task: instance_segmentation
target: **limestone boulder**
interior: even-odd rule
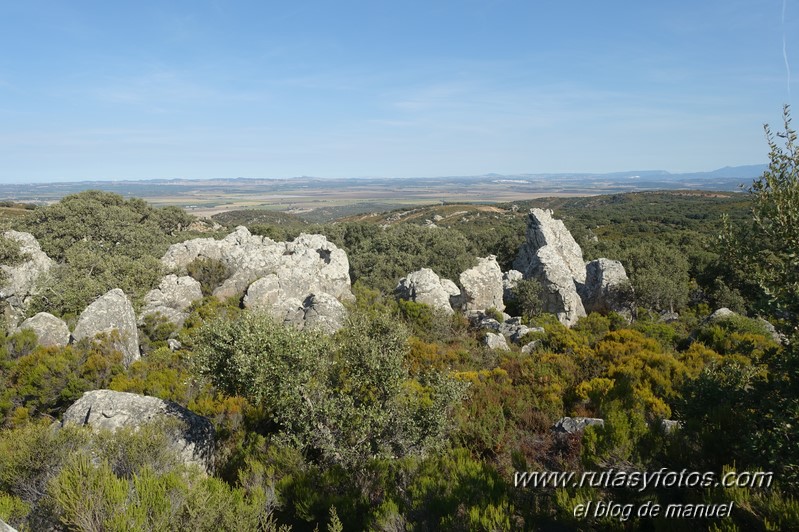
[[[127,366],[140,358],[136,316],[129,300],[121,289],[113,289],[102,296],[89,305],[80,315],[72,336],[77,341],[86,338],[92,339],[97,335],[103,333],[118,333],[118,337],[114,347],[123,353],[123,363]]]
[[[451,298],[460,298],[460,289],[450,280],[442,279],[432,270],[427,267],[409,274],[400,280],[395,290],[398,298],[425,304],[442,311],[452,314]]]
[[[67,345],[70,340],[70,332],[65,322],[53,315],[45,312],[41,312],[26,320],[19,326],[19,330],[30,329],[36,334],[39,344],[46,347],[53,346],[62,347]]]
[[[197,465],[207,472],[211,472],[213,464],[214,440],[214,428],[209,420],[173,402],[149,396],[108,390],[95,390],[87,392],[67,409],[62,418],[61,426],[73,425],[88,426],[96,430],[106,430],[115,431],[124,427],[136,429],[147,423],[161,423],[169,438],[171,448],[175,450],[184,463]]]
[[[276,307],[281,297],[280,280],[276,274],[268,274],[250,284],[243,299],[243,303],[246,308],[265,311],[269,312]]]
[[[619,261],[601,258],[590,262],[586,266],[586,275],[585,282],[577,287],[586,312],[595,312],[606,313],[611,311],[626,314],[631,314],[633,305],[631,285],[623,265]]]
[[[519,281],[523,279],[523,273],[517,270],[509,270],[503,274],[503,297],[506,304],[515,299],[514,289]]]
[[[499,332],[510,339],[513,343],[519,343],[524,336],[533,329],[521,323],[521,317],[511,317],[513,318],[507,319],[500,324]]]
[[[604,419],[599,418],[577,417],[563,417],[558,420],[553,427],[553,431],[562,433],[571,434],[583,431],[587,426],[593,426],[604,427]]]
[[[460,276],[460,283],[462,287],[463,309],[467,311],[478,310],[484,310],[492,308],[502,311],[505,307],[503,300],[504,291],[503,286],[503,276],[495,255],[491,255],[487,257],[478,259],[478,265],[463,272]]]
[[[25,257],[24,261],[16,265],[0,265],[0,269],[5,275],[5,279],[0,286],[0,300],[4,300],[9,306],[9,316],[15,326],[23,317],[32,297],[36,295],[40,282],[55,264],[42,250],[37,240],[30,233],[15,231],[5,231],[2,236],[19,244],[20,251]]]
[[[140,322],[146,315],[159,313],[173,323],[181,327],[188,315],[187,310],[191,303],[202,298],[202,293],[200,283],[191,277],[187,276],[180,277],[172,274],[163,277],[157,288],[152,290],[145,295],[145,305],[141,313]]]
[[[740,315],[726,307],[723,307],[718,309],[704,320],[709,323],[713,323],[726,320],[727,319],[739,316]]]
[[[346,310],[343,304],[330,294],[322,293],[310,295],[303,304],[305,310],[304,315],[304,329],[318,331],[327,334],[332,334],[343,327],[347,314]]]
[[[490,333],[486,333],[484,341],[485,345],[490,349],[495,350],[502,350],[506,351],[510,350],[510,349],[505,338],[502,334],[497,334],[488,332]]]

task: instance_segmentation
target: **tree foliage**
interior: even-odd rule
[[[113,288],[120,288],[135,299],[142,296],[157,283],[162,274],[159,259],[174,240],[173,235],[188,225],[193,218],[184,211],[174,207],[155,209],[139,198],[127,199],[115,194],[97,191],[88,191],[64,197],[60,202],[34,210],[30,215],[19,222],[19,227],[32,233],[38,240],[44,252],[59,263],[49,282],[35,299],[31,308],[32,312],[44,311],[63,316],[77,315],[95,298]]]
[[[735,228],[729,224],[722,240],[724,257],[730,266],[729,273],[745,292],[760,305],[760,310],[786,320],[793,330],[799,323],[799,148],[796,131],[791,128],[790,107],[784,106],[784,131],[773,133],[769,126],[765,126],[766,137],[770,149],[768,168],[748,189],[753,201],[751,222]]]
[[[263,407],[274,421],[281,436],[313,454],[318,453],[324,462],[362,469],[370,459],[378,457],[396,457],[423,452],[437,443],[445,430],[448,408],[459,397],[460,389],[453,381],[434,375],[419,381],[410,379],[405,365],[407,333],[395,322],[386,316],[355,316],[334,340],[284,327],[265,315],[249,313],[237,320],[217,319],[201,331],[197,356],[199,372],[228,394],[240,394]]]

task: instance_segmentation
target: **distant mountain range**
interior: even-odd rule
[[[156,205],[178,205],[203,214],[223,212],[232,208],[261,208],[289,212],[304,212],[336,205],[361,205],[369,208],[438,202],[459,202],[486,203],[512,201],[531,197],[589,195],[658,190],[688,190],[736,192],[762,174],[767,165],[749,165],[723,168],[708,172],[675,173],[659,170],[640,170],[606,173],[567,173],[491,174],[467,176],[400,178],[373,177],[347,178],[296,177],[287,179],[227,178],[205,180],[177,179],[66,182],[46,184],[0,184],[0,200],[23,202],[48,203],[84,190],[95,189],[117,193],[127,197],[140,197]]]

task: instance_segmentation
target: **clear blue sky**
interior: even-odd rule
[[[786,1],[784,23],[782,0],[640,1],[346,1],[79,1],[0,0],[0,183],[111,179],[320,176],[324,177],[472,175],[486,173],[600,172],[642,169],[693,171],[767,162],[762,123],[781,125],[781,109],[799,90],[799,1]],[[796,71],[790,79],[784,56]]]

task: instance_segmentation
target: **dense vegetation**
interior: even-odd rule
[[[794,134],[786,120],[783,145],[769,135],[772,165],[745,195],[653,193],[533,201],[491,209],[443,205],[415,217],[389,213],[378,220],[353,220],[321,226],[295,219],[227,216],[223,222],[249,224],[253,232],[284,240],[302,231],[323,233],[348,252],[356,297],[346,326],[331,338],[294,331],[240,308],[239,302],[206,298],[194,304],[182,330],[151,322],[140,328],[149,354],[125,369],[110,340],[44,349],[29,331],[0,334],[0,518],[24,529],[109,530],[225,529],[362,530],[744,529],[799,530],[799,383],[797,254],[799,250],[799,155]],[[478,255],[495,254],[507,271],[525,234],[525,210],[532,205],[554,207],[583,247],[587,260],[601,256],[621,259],[630,274],[638,308],[632,323],[617,314],[586,316],[570,330],[539,310],[537,285],[524,283],[516,306],[528,324],[544,330],[529,333],[524,343],[537,342],[532,352],[487,350],[464,316],[441,314],[424,305],[395,300],[392,290],[400,276],[424,266],[454,280]],[[110,194],[88,191],[7,222],[34,234],[60,266],[43,296],[32,306],[70,318],[95,296],[115,286],[139,297],[163,275],[157,261],[169,243],[197,236],[185,230],[191,220],[178,209],[157,209]],[[84,391],[101,388],[144,393],[177,402],[213,420],[218,440],[215,475],[206,477],[181,465],[166,448],[157,426],[114,435],[47,428]],[[516,471],[656,471],[662,468],[673,471],[773,471],[770,489],[721,487],[634,490],[621,487],[542,488],[513,486]],[[601,500],[633,505],[735,503],[729,519],[574,517],[577,504]],[[551,431],[554,421],[565,415],[604,418],[604,427],[590,427],[580,436]],[[209,288],[225,277],[216,264],[195,264],[192,270]],[[724,305],[740,314],[710,321],[707,315]],[[666,418],[682,423],[669,433],[660,424]],[[172,352],[165,342],[174,336],[184,347]],[[3,247],[4,260],[20,260],[11,247]],[[776,324],[781,339],[760,317]],[[438,215],[435,229],[424,222]]]

